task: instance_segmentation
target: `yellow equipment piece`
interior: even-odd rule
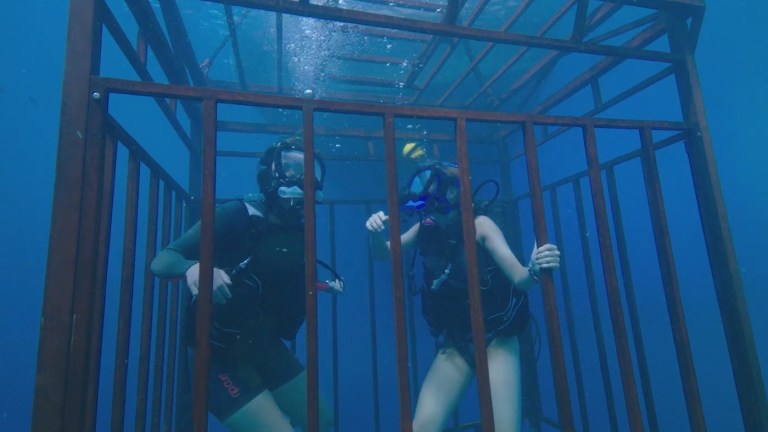
[[[403,157],[410,159],[414,159],[414,160],[422,158],[426,156],[426,152],[424,148],[419,144],[415,142],[411,142],[405,144],[402,151]]]

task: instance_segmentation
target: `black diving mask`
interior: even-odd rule
[[[293,200],[302,199],[304,195],[304,172],[305,174],[304,153],[302,149],[291,146],[287,146],[278,149],[275,153],[273,163],[274,170],[273,175],[273,187],[278,197]],[[314,162],[315,196],[316,201],[323,201],[323,196],[322,188],[325,176],[325,167],[321,158],[315,153]]]
[[[459,167],[455,164],[445,164],[443,165],[434,165],[421,168],[412,175],[407,187],[407,199],[404,205],[404,210],[412,215],[416,213],[423,214],[447,214],[458,206],[449,200],[447,196],[450,188],[459,186],[458,177],[445,170],[455,170]]]

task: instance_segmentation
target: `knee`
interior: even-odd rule
[[[437,413],[430,413],[420,409],[415,415],[412,424],[412,428],[413,432],[438,432],[442,430],[442,421],[441,416]]]

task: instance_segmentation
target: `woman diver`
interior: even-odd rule
[[[441,432],[474,375],[474,354],[469,311],[466,266],[459,208],[459,186],[458,167],[454,164],[435,163],[417,169],[409,183],[406,210],[418,215],[420,220],[400,236],[403,251],[416,249],[421,257],[423,269],[423,285],[420,289],[422,312],[433,335],[441,340],[441,345],[421,387],[413,420],[413,432]],[[560,253],[555,245],[547,244],[534,249],[529,266],[523,266],[510,249],[499,227],[486,215],[474,215],[482,303],[486,335],[487,353],[495,429],[500,432],[520,431],[521,425],[520,351],[517,335],[523,331],[529,318],[527,290],[538,281],[541,270],[558,268]],[[375,257],[386,260],[389,256],[389,244],[383,234],[389,216],[380,211],[370,216],[365,225],[370,234],[371,245]]]

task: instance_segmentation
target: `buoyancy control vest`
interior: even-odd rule
[[[305,293],[304,232],[303,225],[282,225],[269,222],[261,200],[247,203],[259,211],[259,215],[249,213],[242,200],[242,207],[226,217],[230,227],[223,231],[228,234],[216,236],[214,250],[216,265],[228,272],[232,281],[230,288],[231,298],[226,303],[214,305],[211,338],[214,344],[227,345],[227,340],[254,325],[269,326],[274,333],[284,340],[293,340],[305,319]]]
[[[467,263],[464,244],[461,233],[460,222],[444,228],[434,223],[426,223],[422,219],[416,241],[418,254],[422,257],[423,284],[420,290],[422,311],[432,334],[436,337],[445,334],[454,339],[465,339],[471,336],[471,321],[468,294],[467,271]],[[484,247],[477,246],[477,260],[486,335],[512,336],[518,334],[525,328],[530,316],[527,293],[515,288],[495,262]]]

